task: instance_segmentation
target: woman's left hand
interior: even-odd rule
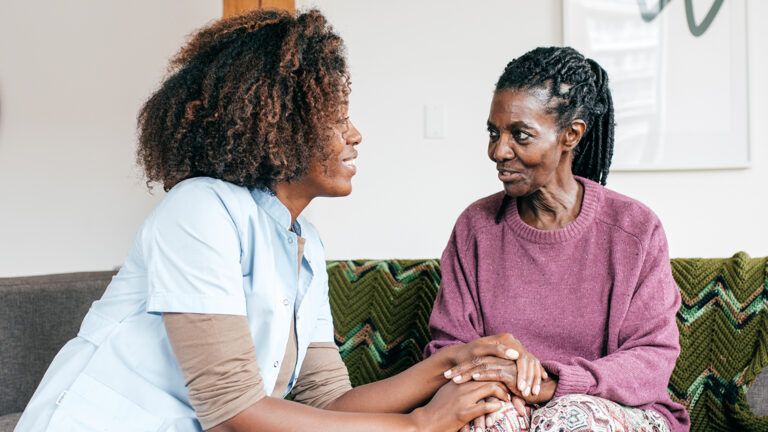
[[[480,381],[496,381],[504,383],[511,392],[521,397],[528,403],[540,403],[549,401],[553,396],[557,386],[556,380],[550,379],[546,371],[541,365],[538,359],[526,350],[521,349],[516,360],[507,359],[496,356],[488,356],[476,357],[471,360],[462,362],[453,368],[446,372],[446,378],[452,378],[455,383],[463,383],[471,380]]]
[[[517,360],[520,356],[520,351],[525,351],[521,343],[510,334],[504,333],[497,335],[482,337],[468,343],[448,346],[439,351],[436,356],[441,356],[447,359],[452,368],[445,371],[444,376],[447,378],[455,378],[457,367],[475,362],[484,357],[494,357],[502,359]]]

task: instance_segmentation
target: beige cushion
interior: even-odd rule
[[[756,380],[747,392],[747,399],[752,412],[757,416],[768,416],[768,368],[765,368],[756,379]]]

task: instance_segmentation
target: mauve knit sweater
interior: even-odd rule
[[[479,200],[466,209],[458,219],[441,261],[442,282],[430,320],[432,341],[425,349],[427,356],[445,346],[503,332],[512,333],[559,381],[555,396],[581,394],[598,396],[628,406],[654,410],[665,416],[674,432],[689,430],[689,418],[684,408],[671,400],[667,392],[667,385],[680,350],[675,316],[680,304],[680,296],[671,272],[666,238],[660,222],[653,212],[639,202],[604,188],[595,182],[577,177],[584,186],[583,203],[578,217],[560,230],[540,230],[525,224],[519,216],[515,200],[511,201],[501,222],[494,223],[504,192]]]

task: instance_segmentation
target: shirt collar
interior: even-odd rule
[[[289,231],[291,227],[291,217],[290,212],[287,208],[275,195],[270,189],[255,188],[250,191],[257,205],[273,218],[279,225]]]

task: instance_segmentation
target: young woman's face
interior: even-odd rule
[[[356,146],[360,144],[362,136],[345,113],[342,119],[335,124],[331,125],[332,131],[332,138],[329,146],[329,157],[327,161],[314,164],[310,169],[305,179],[307,186],[314,190],[314,196],[336,197],[349,195],[352,190],[352,177],[357,173],[356,162],[358,153]]]
[[[563,145],[555,115],[548,112],[546,105],[546,95],[543,90],[499,90],[494,95],[487,124],[489,134],[488,155],[496,164],[499,179],[503,183],[506,194],[512,197],[526,196],[536,191],[553,180],[559,165],[563,162],[569,162],[563,160],[567,148]]]

